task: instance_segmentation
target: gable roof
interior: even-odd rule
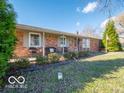
[[[93,37],[89,37],[81,35],[73,34],[75,33],[70,33],[62,31],[55,30],[51,29],[44,28],[32,26],[21,24],[17,24],[16,27],[17,28],[21,29],[34,31],[39,32],[53,33],[54,34],[65,35],[69,36],[78,37],[83,38],[81,37],[87,38],[91,38],[98,39],[100,38]]]

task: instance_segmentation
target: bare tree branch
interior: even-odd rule
[[[103,13],[107,14],[107,15],[110,19],[111,16],[114,12],[122,7],[124,7],[124,0],[97,0],[99,3],[100,11],[105,12]]]

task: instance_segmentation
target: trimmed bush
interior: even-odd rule
[[[79,57],[85,57],[89,56],[89,51],[79,51]]]
[[[59,61],[60,57],[60,55],[56,53],[51,53],[49,54],[48,55],[48,59],[50,63],[54,63]]]
[[[79,56],[79,52],[71,52],[71,57],[74,58],[78,58]]]
[[[73,52],[65,53],[63,56],[68,60],[75,59],[73,58],[85,57],[89,56],[89,51],[81,51],[77,52]]]
[[[79,57],[79,53],[77,52],[68,52],[70,53],[65,53],[63,56],[68,60],[75,59],[73,58],[78,58]]]
[[[79,51],[78,55],[79,53],[79,57],[83,57],[84,53],[84,51]]]
[[[72,56],[70,51],[69,53],[65,53],[63,56],[68,60],[72,59]]]
[[[19,68],[24,68],[29,67],[30,63],[28,59],[25,58],[21,58],[15,62],[15,65]]]
[[[36,59],[37,64],[42,65],[43,64],[47,64],[48,62],[48,58],[46,57],[41,56],[37,56]]]

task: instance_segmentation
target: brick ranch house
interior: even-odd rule
[[[14,56],[16,57],[20,57],[36,55],[40,55],[44,56],[48,54],[50,52],[55,52],[64,54],[65,52],[78,51],[83,51],[87,50],[92,51],[98,51],[99,49],[99,43],[100,39],[92,37],[86,37],[79,35],[71,33],[64,32],[48,29],[41,28],[27,25],[17,24],[16,29],[17,43],[14,52]]]

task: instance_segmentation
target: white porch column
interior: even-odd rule
[[[45,56],[45,32],[43,32],[43,56]]]
[[[62,46],[62,54],[64,54],[64,43]],[[63,36],[63,44],[64,42],[64,34]]]
[[[79,40],[78,42],[78,37],[76,38],[76,42],[77,46],[76,44],[77,48],[77,51],[79,51],[79,42],[78,44]]]
[[[80,44],[78,36],[79,35],[79,31],[77,29],[77,33],[76,42],[77,51],[79,52],[79,42]]]

